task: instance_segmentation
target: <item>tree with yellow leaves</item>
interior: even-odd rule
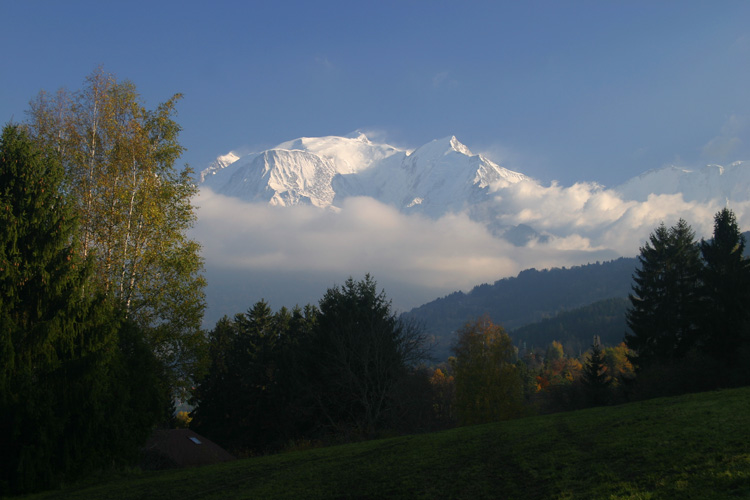
[[[181,95],[177,94],[151,111],[144,107],[133,83],[119,80],[99,68],[87,78],[83,89],[72,93],[62,89],[53,95],[42,92],[30,103],[28,129],[37,144],[55,152],[65,171],[65,189],[75,202],[74,210],[80,222],[80,244],[84,257],[93,256],[96,284],[101,291],[117,299],[128,316],[149,332],[149,338],[153,348],[165,364],[173,369],[172,383],[185,383],[192,370],[203,336],[200,329],[204,307],[204,291],[203,264],[198,243],[188,238],[186,233],[196,220],[192,199],[197,190],[188,167],[179,170],[174,166],[184,149],[177,140],[181,127],[174,121],[175,107]]]
[[[456,403],[456,411],[460,425],[469,425],[510,419],[522,415],[524,411],[523,382],[516,361],[516,352],[510,338],[501,326],[493,324],[491,320],[486,316],[474,322],[469,322],[459,331],[457,342],[454,348],[453,370],[455,379]]]

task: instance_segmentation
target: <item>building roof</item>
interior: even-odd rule
[[[143,455],[142,466],[147,469],[157,469],[187,467],[205,465],[228,461],[235,459],[232,455],[215,443],[189,429],[156,429],[143,448]]]

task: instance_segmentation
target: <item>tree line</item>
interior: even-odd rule
[[[361,281],[349,280],[328,290],[317,306],[272,311],[265,301],[258,302],[243,313],[221,319],[209,334],[210,367],[204,377],[198,380],[191,401],[195,408],[186,419],[191,428],[242,456],[410,433],[430,431],[623,401],[627,382],[635,375],[624,344],[608,347],[597,343],[579,357],[567,356],[561,343],[554,341],[545,349],[519,350],[504,329],[486,317],[465,324],[458,333],[450,360],[436,365],[429,357],[429,346],[422,327],[394,314],[384,293],[377,290],[375,281],[368,275]]]
[[[284,308],[274,313],[264,301],[258,302],[245,313],[221,319],[209,334],[209,371],[197,384],[192,399],[191,427],[239,454],[276,451],[296,442],[315,440],[329,442],[372,437],[386,429],[398,428],[415,403],[411,386],[419,376],[419,366],[428,353],[421,328],[398,319],[383,291],[378,292],[375,282],[369,275],[359,282],[349,278],[343,285],[330,288],[316,306],[297,307],[290,311]]]

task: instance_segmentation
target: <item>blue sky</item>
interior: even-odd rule
[[[219,154],[242,148],[256,150],[301,136],[344,135],[358,128],[397,146],[416,147],[432,139],[454,135],[476,152],[486,152],[494,161],[544,182],[597,181],[610,187],[647,170],[674,163],[690,166],[750,159],[750,2],[588,1],[474,2],[409,1],[347,2],[303,1],[247,2],[80,1],[0,0],[3,28],[0,32],[0,121],[23,120],[28,101],[40,90],[78,89],[97,65],[135,84],[150,108],[180,91],[185,97],[178,109],[186,161],[199,170]]]

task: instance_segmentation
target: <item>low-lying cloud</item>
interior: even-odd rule
[[[699,237],[711,235],[714,214],[725,205],[718,201],[709,203],[687,202],[679,195],[651,195],[643,202],[622,199],[618,193],[593,183],[579,183],[566,187],[528,182],[494,185],[489,211],[499,225],[527,224],[548,238],[531,241],[521,248],[493,235],[482,223],[472,220],[466,213],[448,214],[436,220],[418,214],[406,215],[369,197],[346,198],[339,210],[322,210],[312,206],[273,207],[263,203],[249,203],[202,189],[197,200],[199,220],[191,235],[202,243],[207,270],[209,311],[206,325],[211,326],[220,315],[242,312],[260,299],[267,299],[274,308],[317,302],[328,287],[341,283],[350,276],[358,279],[370,272],[400,310],[406,310],[456,290],[467,290],[476,285],[515,275],[523,269],[569,266],[636,255],[651,231],[662,221],[671,226],[681,217],[689,221]],[[742,227],[747,227],[748,203],[732,206]]]

